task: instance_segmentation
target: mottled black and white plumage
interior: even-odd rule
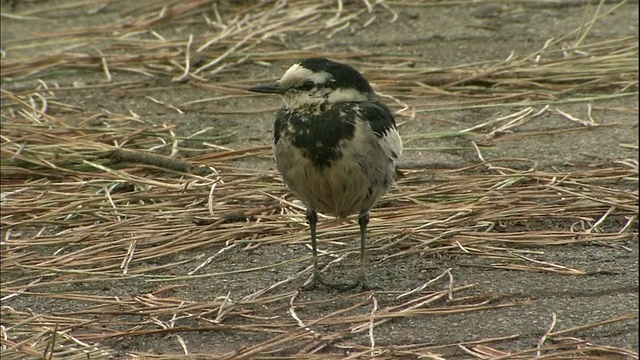
[[[392,113],[379,99],[366,79],[353,67],[322,58],[311,58],[292,65],[276,83],[249,88],[252,92],[280,94],[286,106],[277,113],[274,129],[274,149],[277,167],[287,186],[307,207],[307,218],[310,226],[314,265],[314,276],[309,288],[321,282],[317,265],[316,228],[317,212],[340,217],[358,214],[361,233],[361,268],[357,284],[366,287],[364,265],[366,228],[369,220],[369,211],[380,197],[389,190],[395,176],[395,166],[402,152],[402,142],[398,133]]]

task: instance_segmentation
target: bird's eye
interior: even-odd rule
[[[299,88],[305,91],[308,91],[314,88],[316,85],[314,82],[309,80],[310,81],[305,81]]]

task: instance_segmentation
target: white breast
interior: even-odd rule
[[[305,205],[322,213],[340,217],[344,217],[355,213],[359,214],[368,211],[389,188],[395,176],[395,164],[402,152],[402,142],[396,130],[391,128],[382,138],[377,137],[366,122],[357,122],[354,137],[341,143],[342,157],[331,162],[330,166],[319,168],[301,154],[301,150],[291,145],[286,137],[281,138],[274,149],[278,169],[288,187]]]

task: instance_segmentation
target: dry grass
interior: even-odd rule
[[[526,305],[526,303],[467,296],[448,271],[410,292],[343,295],[350,305],[318,318],[304,320],[297,314],[312,306],[331,304],[335,298],[314,302],[298,300],[299,293],[286,285],[309,274],[308,269],[235,301],[221,293],[204,302],[165,294],[189,281],[271,269],[309,260],[307,256],[266,265],[207,274],[202,268],[228,250],[297,244],[307,235],[303,209],[286,193],[276,173],[234,167],[233,159],[271,156],[269,147],[228,150],[220,149],[181,159],[179,155],[192,153],[184,143],[199,136],[177,137],[174,125],[151,125],[132,113],[85,114],[73,104],[58,102],[56,92],[74,90],[50,87],[45,78],[68,71],[101,71],[106,82],[77,88],[136,85],[110,83],[112,72],[132,72],[153,77],[169,77],[175,82],[194,81],[238,98],[248,96],[241,87],[256,79],[236,80],[245,65],[317,55],[348,58],[371,77],[380,92],[397,103],[402,124],[430,111],[509,106],[518,110],[462,131],[446,134],[411,134],[405,139],[410,151],[412,142],[425,137],[478,135],[486,142],[503,135],[549,111],[559,111],[557,104],[637,95],[638,37],[588,41],[589,23],[560,39],[552,39],[530,55],[486,63],[434,69],[416,59],[361,53],[316,54],[313,49],[283,50],[281,34],[320,32],[329,37],[355,23],[394,20],[399,2],[385,1],[373,12],[369,3],[348,5],[341,2],[299,1],[237,5],[234,19],[209,18],[212,1],[140,1],[121,4],[122,19],[107,24],[48,32],[23,42],[3,42],[4,52],[22,54],[40,47],[60,50],[3,59],[1,178],[2,230],[2,350],[4,359],[33,358],[98,359],[112,356],[114,351],[99,344],[109,339],[128,339],[151,334],[172,335],[189,351],[179,334],[194,331],[231,331],[263,333],[268,339],[233,353],[201,354],[200,358],[225,359],[289,357],[299,359],[356,358],[436,357],[442,350],[453,349],[473,358],[635,358],[631,351],[592,344],[571,336],[580,330],[638,318],[636,313],[561,331],[550,328],[536,348],[508,354],[491,346],[518,336],[451,344],[376,345],[376,327],[394,319]],[[481,144],[474,143],[480,163],[470,168],[445,170],[405,169],[405,176],[374,212],[369,245],[380,262],[413,255],[462,252],[492,261],[476,266],[583,276],[589,271],[537,260],[531,248],[595,242],[620,247],[632,236],[637,236],[637,159],[620,159],[568,171],[540,168],[525,159],[497,159],[483,161]],[[159,288],[137,296],[104,296],[71,292],[47,291],[63,282],[71,284],[110,283],[136,278]],[[14,308],[4,304],[17,296],[74,301],[85,305],[81,310],[48,313]],[[322,242],[339,244],[356,236],[356,228],[348,224],[321,222]],[[209,30],[169,40],[153,29],[195,25],[204,17]],[[26,22],[70,10],[44,2],[29,12],[10,15]],[[577,125],[564,131],[583,131],[598,123],[564,114]],[[546,230],[540,225],[553,219],[575,222],[567,229]],[[348,249],[323,254],[334,264],[343,261]],[[108,2],[93,0],[74,3],[85,9],[98,9]],[[17,90],[24,81],[41,78],[39,89]],[[368,334],[369,347],[350,340],[356,334]],[[177,358],[140,352],[128,355],[151,359]],[[195,251],[211,255],[205,259],[175,256]],[[178,112],[196,102],[166,105]],[[534,224],[517,232],[507,224]],[[271,317],[274,308],[283,310],[289,317]],[[529,166],[524,170],[509,166],[515,162]]]

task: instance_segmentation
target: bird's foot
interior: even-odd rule
[[[360,279],[354,283],[330,283],[326,282],[318,275],[314,275],[310,281],[301,288],[304,291],[308,291],[315,290],[318,286],[323,287],[330,290],[341,291],[347,291],[357,289],[361,291],[379,290],[379,288],[369,285],[364,279]]]
[[[325,288],[332,289],[333,285],[324,281],[318,273],[314,273],[310,281],[309,281],[304,285],[302,286],[301,290],[306,291],[310,291],[314,290],[319,287],[323,287]]]
[[[380,290],[380,288],[369,284],[364,278],[360,278],[362,279],[358,279],[355,283],[351,284],[346,284],[344,285],[348,287],[346,289],[350,290],[353,289],[357,289],[362,292],[367,291]]]

